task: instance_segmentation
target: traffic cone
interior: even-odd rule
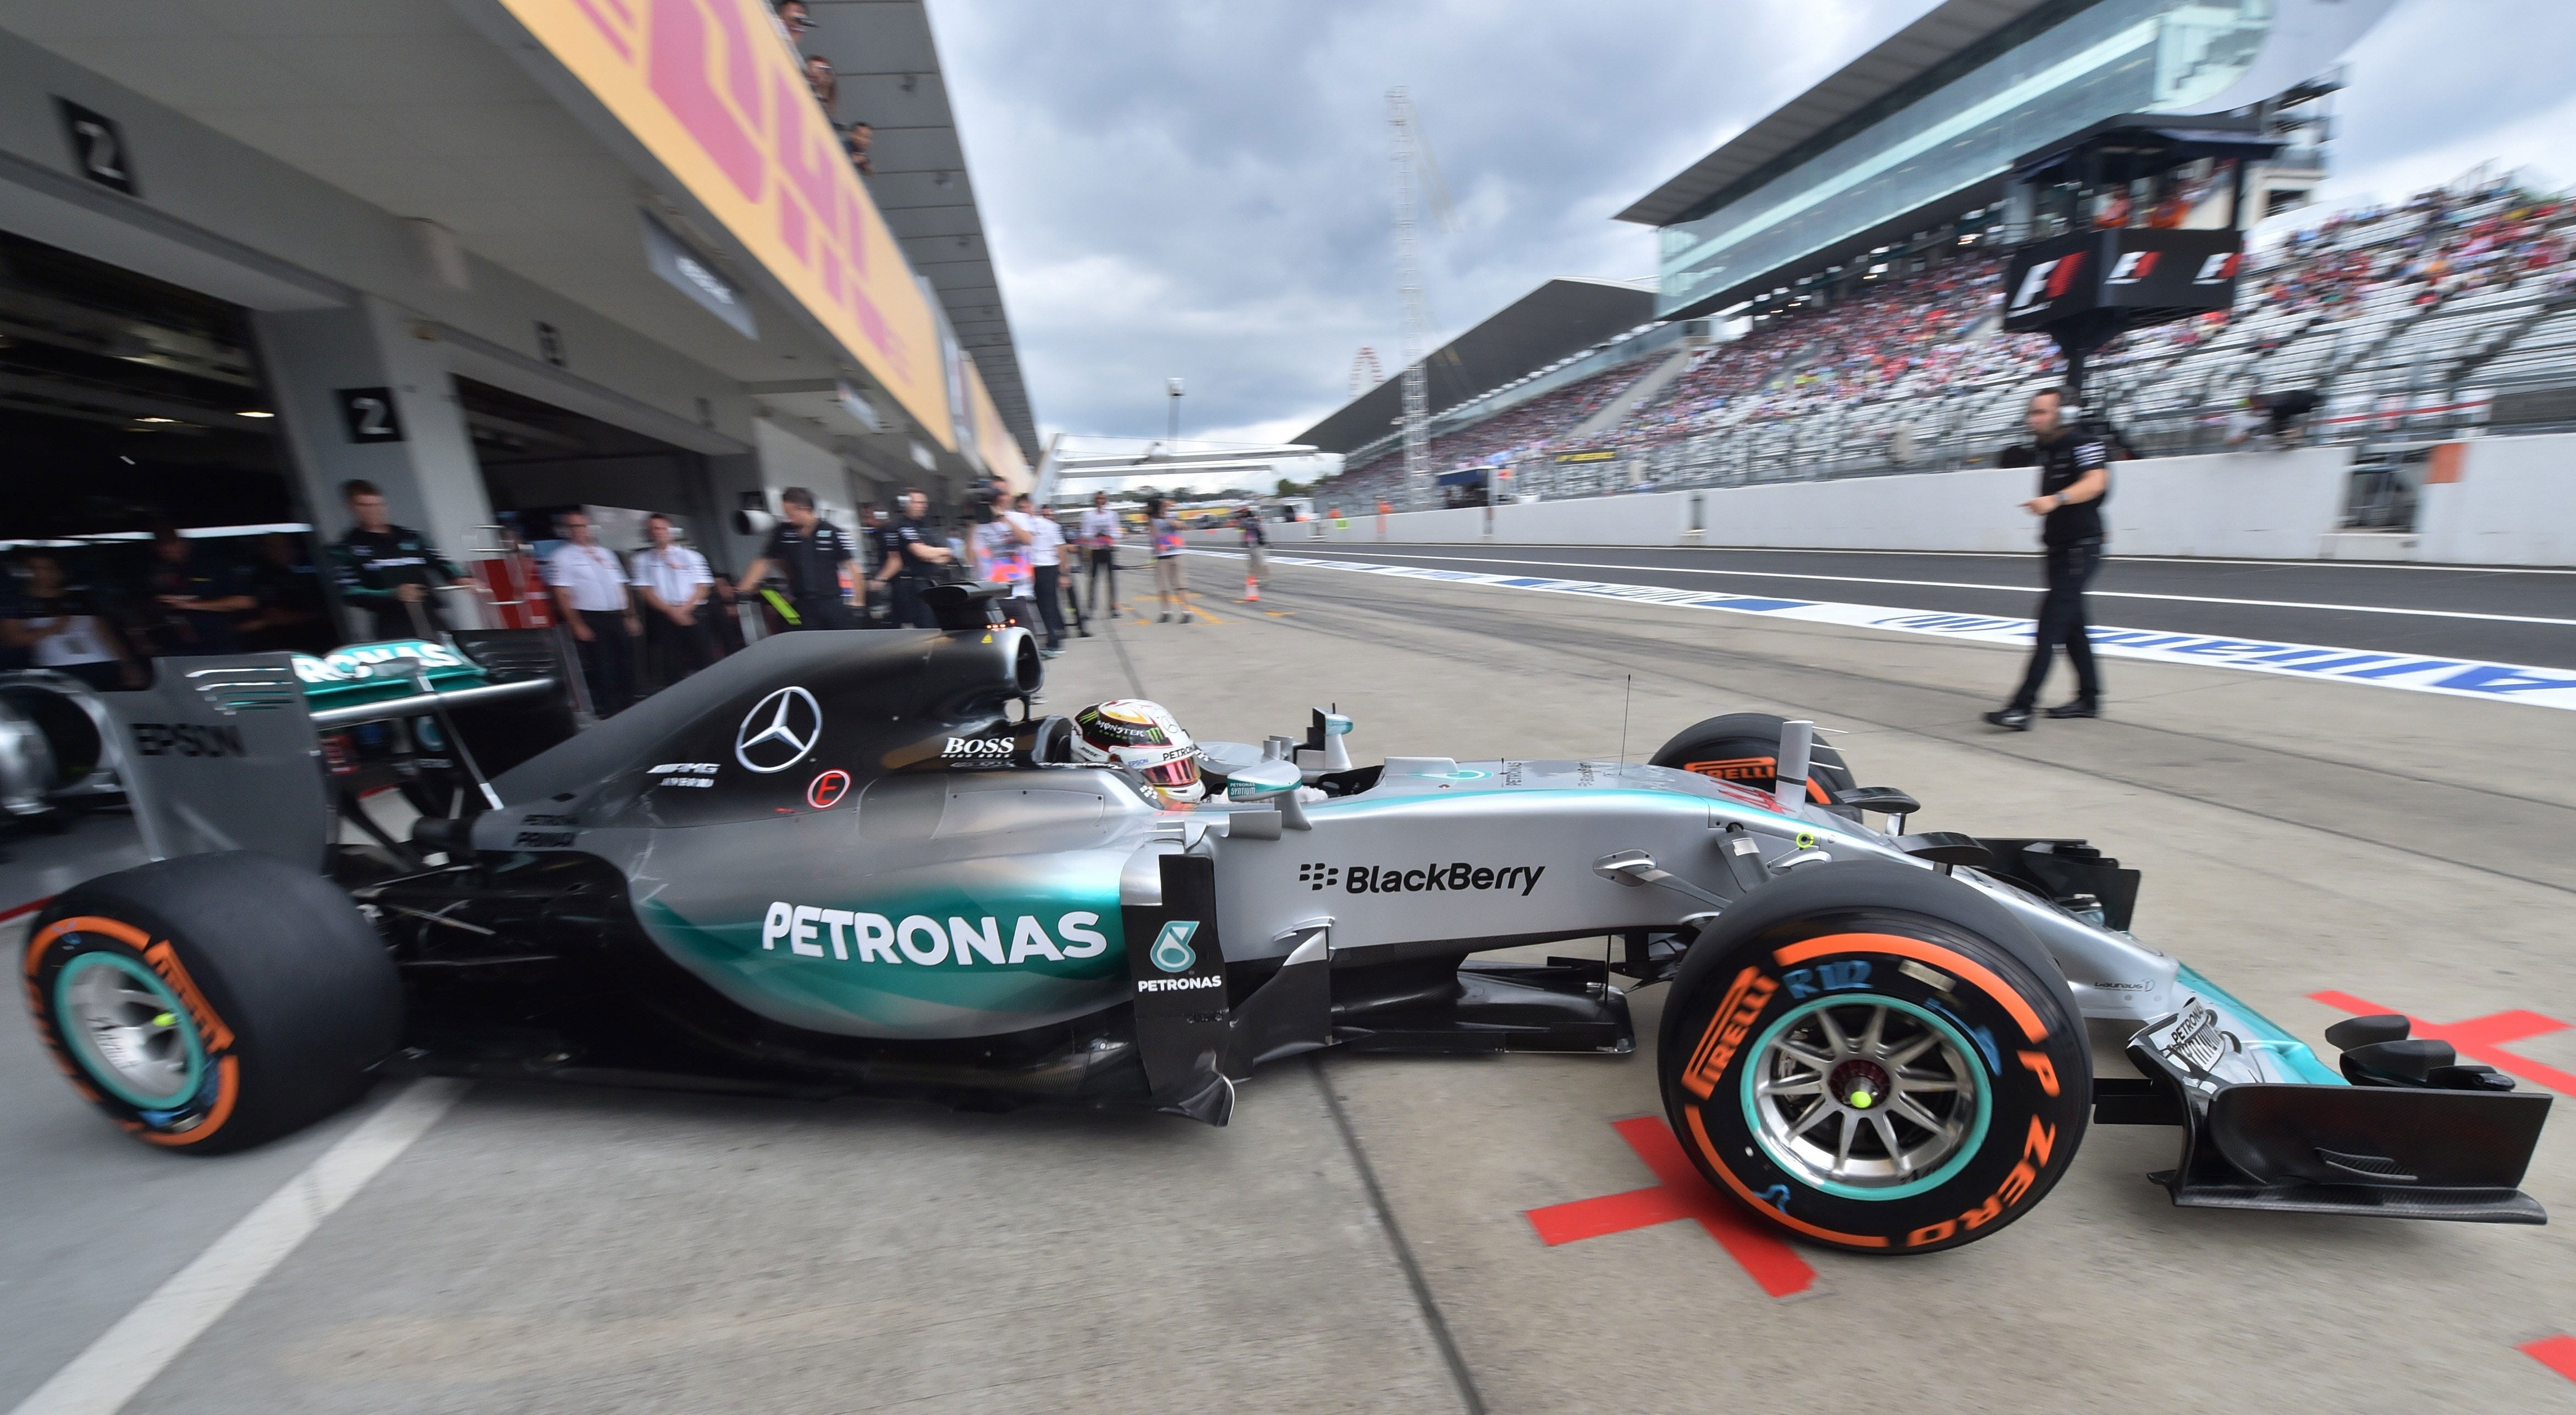
[[[1246,578],[1246,592],[1243,602],[1248,603],[1259,602],[1260,598],[1257,579],[1248,571]]]

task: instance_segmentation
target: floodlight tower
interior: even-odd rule
[[[1416,223],[1418,136],[1415,117],[1405,89],[1399,86],[1387,92],[1391,136],[1398,288],[1404,326],[1402,405],[1405,501],[1420,500],[1428,483],[1426,345],[1430,322],[1420,286]]]

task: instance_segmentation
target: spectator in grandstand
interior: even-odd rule
[[[2306,419],[2319,405],[2319,395],[2313,389],[2298,389],[2279,393],[2255,393],[2246,398],[2246,414],[2231,419],[2225,445],[2235,448],[2255,439],[2275,448],[2292,444],[2306,428]]]
[[[774,7],[777,20],[793,42],[801,42],[804,36],[815,27],[805,0],[778,0]]]
[[[873,140],[873,127],[864,120],[854,120],[844,129],[843,142],[845,153],[853,168],[863,176],[872,176],[874,170],[870,156]]]
[[[643,604],[648,674],[658,689],[680,681],[713,662],[713,645],[703,618],[713,579],[703,554],[676,542],[670,517],[656,512],[645,521],[649,544],[631,557],[630,570],[636,594]]]
[[[564,542],[545,563],[545,579],[573,636],[595,714],[608,718],[631,704],[635,697],[634,641],[639,627],[630,598],[628,574],[612,552],[596,543],[588,516],[577,509],[557,517],[557,529]]]
[[[1162,610],[1158,622],[1173,622],[1175,602],[1178,606],[1178,622],[1185,625],[1192,622],[1186,579],[1184,542],[1180,525],[1171,515],[1171,506],[1166,498],[1156,496],[1149,499],[1146,508],[1154,562],[1156,584]]]
[[[26,581],[0,618],[0,641],[25,654],[30,667],[67,674],[102,691],[143,687],[147,675],[87,590],[68,583],[61,560],[50,551],[34,550],[22,556],[18,566]]]
[[[1117,567],[1116,550],[1123,533],[1122,521],[1110,504],[1108,492],[1095,492],[1091,506],[1084,511],[1076,530],[1087,566],[1083,597],[1092,617],[1118,613],[1115,579]],[[1106,599],[1101,595],[1104,581],[1107,587]]]
[[[813,95],[828,117],[833,113],[837,99],[837,76],[830,59],[819,55],[807,55],[803,70]]]
[[[2098,567],[2106,535],[2101,510],[2109,492],[2108,444],[2093,434],[2070,426],[2066,414],[2074,399],[2069,391],[2051,388],[2035,393],[2029,400],[2027,418],[2040,471],[2038,495],[2022,503],[2024,509],[2042,518],[2042,539],[2047,587],[2036,625],[2032,655],[2020,686],[2004,709],[1983,714],[1985,722],[2014,731],[2026,731],[2055,649],[2062,643],[2077,679],[2076,698],[2045,711],[2053,719],[2098,717],[2101,689],[2090,642],[2084,590]]]

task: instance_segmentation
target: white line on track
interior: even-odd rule
[[[2033,595],[2042,592],[2039,586],[1958,582],[1600,562],[1521,560],[1492,556],[1446,556],[1384,552],[1317,550],[1299,553],[1342,554],[1357,558],[1505,565],[1536,568],[1587,568],[1783,580],[1963,589]],[[2576,627],[2576,619],[2364,605],[2112,591],[2088,588],[2087,597],[2348,612]]]
[[[411,1082],[177,1272],[14,1409],[13,1415],[113,1415],[376,1175],[428,1130],[468,1088],[465,1081],[431,1078]]]
[[[2176,556],[2116,555],[2110,558],[2129,563],[2254,566],[2272,568],[2382,570],[2460,574],[2576,575],[2576,569],[2509,565],[2467,565],[2373,561],[2253,559]],[[1709,546],[1689,548],[1699,553],[1728,554],[1840,555],[1936,558],[1994,559],[2027,562],[2031,552],[1970,552],[1817,547]],[[1598,550],[1603,546],[1572,543],[1515,543],[1519,548]],[[1641,546],[1637,549],[1681,550],[1686,548],[1669,546]],[[1293,543],[1283,540],[1269,543],[1276,551]],[[1320,541],[1318,548],[1338,544]]]

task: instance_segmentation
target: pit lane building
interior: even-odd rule
[[[348,6],[248,0],[206,6],[149,0],[120,7],[15,5],[0,15],[0,432],[14,452],[4,541],[126,530],[147,513],[193,528],[300,522],[327,539],[346,525],[336,486],[360,476],[386,488],[395,520],[424,528],[454,558],[492,545],[501,515],[582,503],[678,513],[721,570],[752,558],[728,514],[800,483],[842,509],[918,482],[942,500],[988,471],[1025,484],[1035,428],[927,16],[920,2],[820,6],[803,54],[830,55],[838,74],[838,112],[827,116],[803,79],[804,56],[761,0],[373,0]],[[874,125],[873,176],[847,161],[834,119]]]

